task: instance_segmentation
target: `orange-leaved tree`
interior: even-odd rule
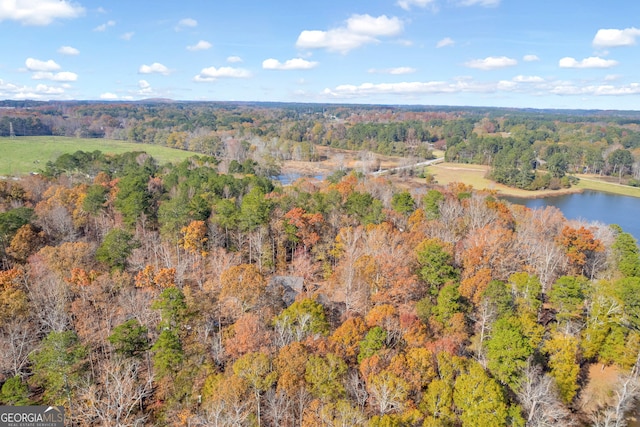
[[[604,246],[601,241],[595,238],[593,232],[589,229],[582,226],[576,228],[566,225],[562,230],[560,236],[558,236],[557,241],[564,249],[576,273],[583,274],[585,265],[590,257],[595,253],[604,251]]]

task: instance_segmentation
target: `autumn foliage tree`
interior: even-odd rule
[[[576,272],[584,274],[587,261],[590,256],[597,252],[601,252],[605,249],[601,241],[597,240],[594,236],[592,231],[582,226],[575,228],[567,225],[562,230],[560,235],[557,240],[559,244],[563,247],[573,267]]]

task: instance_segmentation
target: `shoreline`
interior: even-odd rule
[[[498,192],[498,197],[505,197],[523,199],[531,199],[531,200],[548,198],[551,197],[557,197],[569,195],[574,194],[578,194],[583,193],[586,189],[575,187],[565,188],[557,190],[536,190],[534,194],[526,194],[522,195],[521,193],[515,194],[508,194],[504,192]],[[529,191],[527,190],[520,190],[523,191]]]
[[[580,174],[572,175],[579,179],[578,184],[568,188],[529,191],[510,187],[485,178],[489,166],[467,164],[447,163],[441,163],[427,167],[427,171],[435,178],[435,183],[446,186],[454,182],[460,182],[472,186],[475,191],[494,191],[499,198],[541,199],[582,193],[586,191],[595,191],[632,197],[640,198],[640,189],[616,183],[611,183],[593,176]],[[316,177],[321,175],[326,177],[338,169],[336,163],[329,160],[317,162],[293,161],[285,161],[282,167],[282,174],[298,175],[302,177]],[[398,184],[408,186],[415,189],[426,185],[423,178],[403,178],[392,175],[385,175]],[[359,165],[357,159],[347,158],[344,166],[357,169]]]
[[[563,188],[556,190],[523,190],[502,185],[485,178],[486,172],[490,170],[488,166],[451,163],[442,163],[437,165],[429,166],[427,170],[435,178],[437,183],[447,185],[453,182],[459,182],[470,185],[476,190],[487,190],[496,191],[500,197],[512,197],[526,199],[536,199],[581,193],[587,190],[610,193],[625,196],[640,198],[640,188],[637,188],[610,182],[587,175],[578,174],[572,175],[579,179],[578,184],[568,188]]]

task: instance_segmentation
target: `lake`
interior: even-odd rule
[[[535,199],[527,199],[508,197],[502,198],[512,203],[523,205],[533,209],[548,206],[554,206],[560,209],[567,219],[584,219],[590,221],[597,221],[609,224],[618,224],[626,232],[632,234],[640,243],[640,198],[612,194],[594,191],[585,191],[579,193]]]

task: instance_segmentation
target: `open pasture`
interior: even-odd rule
[[[72,153],[80,150],[90,152],[98,150],[106,154],[116,154],[133,151],[143,151],[156,158],[159,163],[163,163],[181,161],[198,153],[174,149],[155,145],[134,143],[96,138],[92,139],[60,137],[56,136],[38,136],[34,137],[0,138],[0,176],[18,176],[34,172],[38,172],[45,168],[46,163],[55,159],[65,153]]]

